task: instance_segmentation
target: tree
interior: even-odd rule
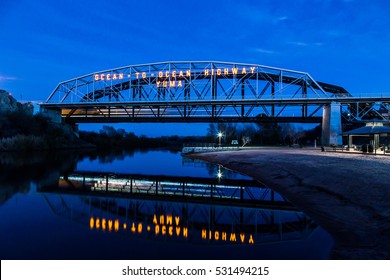
[[[278,124],[276,123],[257,123],[258,127],[259,127],[259,131],[256,136],[260,144],[264,144],[267,145],[272,144],[276,144],[280,143],[280,128]]]
[[[241,140],[242,140],[243,144],[242,145],[243,148],[247,143],[248,145],[251,141],[251,138],[248,136],[243,136]]]
[[[207,137],[210,142],[214,142],[219,139],[218,138],[218,133],[222,133],[223,134],[222,138],[224,142],[226,142],[230,143],[230,141],[234,139],[238,139],[237,136],[237,130],[236,126],[230,123],[220,123],[216,124],[214,123],[210,123],[207,132]]]

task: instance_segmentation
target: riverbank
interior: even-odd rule
[[[333,236],[335,242],[330,258],[337,259],[390,259],[390,190],[389,183],[390,158],[383,156],[373,156],[361,154],[348,154],[324,152],[312,149],[289,149],[261,148],[261,149],[193,154],[185,156],[220,164],[227,168],[250,176],[280,193],[319,224]]]

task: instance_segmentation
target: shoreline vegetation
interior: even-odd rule
[[[193,143],[215,143],[219,142],[226,146],[232,143],[252,144],[261,146],[276,145],[290,146],[295,145],[313,145],[320,137],[321,130],[320,126],[307,130],[287,124],[264,124],[260,123],[254,124],[236,124],[226,123],[210,124],[205,136],[164,136],[153,138],[144,135],[138,136],[123,129],[116,129],[110,126],[102,126],[99,132],[91,131],[80,131],[72,124],[62,124],[54,123],[48,118],[41,114],[33,114],[34,110],[33,105],[29,102],[22,104],[15,99],[9,92],[0,89],[0,152],[64,149],[95,149],[99,150],[108,149],[117,150],[121,149],[152,148],[164,148],[180,150],[184,144]]]
[[[216,164],[220,164],[229,169],[250,176],[255,179],[278,192],[304,212],[333,236],[334,244],[330,258],[335,259],[390,259],[390,189],[386,187],[388,183],[388,171],[390,167],[389,157],[381,156],[374,157],[362,154],[346,154],[327,152],[322,152],[318,149],[259,148],[238,151],[189,154],[184,156],[191,158],[199,159]]]
[[[48,118],[41,114],[33,114],[33,109],[31,103],[21,104],[6,91],[0,89],[0,152],[22,152],[54,150],[79,149],[95,149],[99,151],[110,150],[114,151],[150,148],[163,148],[176,149],[180,150],[184,143],[195,142],[204,142],[206,137],[188,136],[184,137],[176,136],[165,136],[153,138],[142,135],[138,136],[131,132],[127,132],[123,129],[116,129],[110,126],[102,126],[99,132],[87,131],[77,131],[74,126],[67,124],[62,124],[54,123]]]
[[[204,142],[206,137],[198,136],[173,136],[149,137],[143,135],[138,136],[131,132],[127,132],[122,129],[116,129],[110,126],[103,126],[99,132],[89,131],[75,131],[71,125],[65,124],[57,124],[50,122],[50,120],[39,114],[35,115],[30,115],[19,112],[8,112],[4,113],[0,113],[0,152],[18,152],[37,151],[56,150],[79,149],[94,149],[99,151],[108,150],[114,151],[121,150],[128,150],[150,148],[163,148],[181,150],[184,143]]]
[[[85,148],[91,148],[92,146],[78,138],[76,133],[70,125],[66,125],[52,123],[49,119],[40,114],[35,115],[22,111],[17,110],[15,111],[6,111],[0,112],[0,151],[6,152],[11,151],[53,150],[54,149]]]

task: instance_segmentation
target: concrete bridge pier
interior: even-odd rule
[[[47,117],[54,123],[61,124],[62,122],[62,118],[61,111],[59,108],[58,110],[45,107],[41,106],[40,109],[41,114],[46,117]]]
[[[332,102],[331,104],[325,106],[323,110],[322,127],[322,136],[321,143],[323,146],[336,145],[342,145],[342,136],[341,113],[341,103],[336,102]]]

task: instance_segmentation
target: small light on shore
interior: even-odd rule
[[[217,136],[219,139],[219,148],[221,145],[221,138],[223,137],[223,133],[222,132],[218,132]]]

